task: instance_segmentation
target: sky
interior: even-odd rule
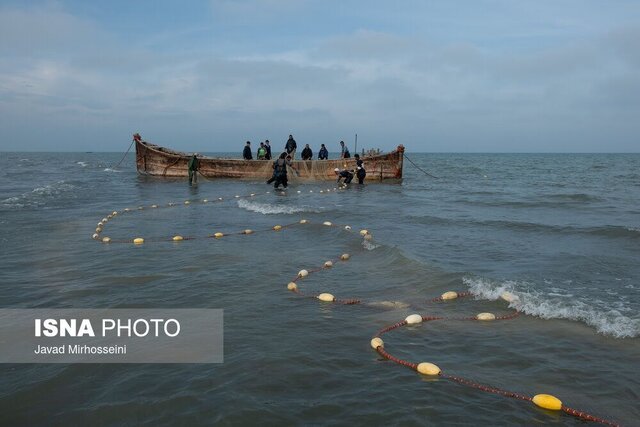
[[[358,133],[358,148],[394,149],[400,142],[411,152],[640,152],[640,2],[635,0],[535,0],[351,1],[305,0],[117,1],[26,1],[0,0],[0,151],[125,151],[136,131],[149,142],[179,150],[205,152],[240,151],[248,139],[255,145],[268,138],[276,148],[292,133],[299,144],[325,145],[335,152],[341,139],[351,148]]]

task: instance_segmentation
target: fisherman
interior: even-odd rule
[[[341,157],[339,158],[351,158],[350,153],[347,147],[344,142],[345,141],[340,141],[341,149]]]
[[[188,163],[188,168],[189,184],[191,187],[192,183],[197,184],[197,175],[199,167],[198,153],[194,153],[191,159],[190,159]]]
[[[338,168],[334,168],[334,173],[338,176],[337,183],[340,184],[342,178],[343,179],[344,177],[344,184],[349,184],[352,180],[354,176],[349,170],[341,170]]]
[[[265,144],[262,142],[261,141],[260,146],[257,151],[257,159],[260,160],[265,160],[266,158],[266,151]]]
[[[358,184],[363,184],[366,176],[366,169],[365,171],[363,160],[360,159],[360,155],[355,153],[354,157],[356,161],[356,175],[358,179]]]
[[[325,144],[321,144],[321,147],[318,154],[318,159],[321,160],[327,160],[328,158],[328,150],[326,149]]]
[[[265,160],[271,160],[272,156],[270,143],[268,139],[266,140],[265,141],[265,147],[266,151]]]
[[[243,159],[246,160],[252,160],[252,154],[251,150],[250,141],[247,141],[243,151]]]
[[[302,150],[301,155],[302,160],[312,160],[313,155],[312,151],[309,146],[309,144],[306,144],[304,149]]]
[[[297,144],[295,140],[292,135],[289,135],[289,137],[285,145],[285,149],[286,153],[292,157],[292,159],[295,159],[295,154],[297,146]]]
[[[279,157],[273,164],[274,173],[273,178],[269,181],[275,181],[274,186],[275,190],[279,188],[281,183],[286,190],[288,185],[287,170],[287,166],[291,167],[295,170],[292,165],[291,160],[291,156],[287,155],[284,151]]]

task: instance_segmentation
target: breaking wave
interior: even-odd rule
[[[310,212],[319,213],[320,211],[307,207],[301,206],[296,206],[276,205],[265,203],[258,203],[243,199],[238,200],[238,206],[249,211],[260,213],[265,215],[278,214],[291,214],[303,212]]]
[[[518,297],[508,305],[517,311],[544,319],[565,319],[584,323],[594,328],[599,333],[617,338],[632,338],[640,336],[640,319],[636,319],[625,316],[617,309],[605,307],[597,307],[575,298],[570,294],[562,292],[544,292],[533,290],[531,285],[526,283],[513,281],[495,282],[487,279],[479,278],[464,277],[463,281],[468,287],[472,294],[479,298],[489,300],[498,300],[503,292],[508,291]]]
[[[18,196],[10,197],[0,201],[0,206],[9,209],[18,209],[26,207],[37,207],[46,205],[48,201],[56,199],[63,195],[71,194],[77,187],[73,185],[69,184],[64,181],[59,181],[54,184],[47,185],[42,187],[38,187],[28,192],[26,192]]]
[[[380,247],[380,245],[370,242],[372,241],[364,240],[363,238],[362,245],[366,250],[367,250],[371,251],[376,249],[376,248]]]

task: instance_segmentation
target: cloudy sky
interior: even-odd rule
[[[239,151],[246,140],[257,143],[267,138],[277,146],[292,132],[299,143],[326,144],[335,151],[341,138],[351,146],[356,132],[360,147],[394,148],[399,142],[416,152],[640,152],[640,1],[558,0],[329,1],[325,0],[131,1],[0,1],[0,151],[125,151],[135,131],[154,143],[188,151]]]

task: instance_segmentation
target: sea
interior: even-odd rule
[[[402,183],[378,184],[370,176],[365,183],[338,190],[334,182],[312,183],[292,181],[286,191],[275,191],[263,181],[201,180],[193,187],[183,179],[164,179],[137,175],[132,152],[116,167],[124,153],[0,153],[0,308],[208,308],[224,310],[224,363],[216,364],[0,364],[0,426],[86,425],[97,426],[297,425],[580,426],[588,423],[561,411],[549,411],[523,401],[443,378],[425,376],[380,356],[369,343],[380,330],[415,314],[444,318],[396,329],[383,335],[385,350],[402,361],[435,363],[446,375],[530,397],[542,393],[557,396],[565,405],[621,425],[640,426],[640,154],[424,154],[407,152]],[[296,281],[307,296],[327,292],[338,298],[362,300],[354,305],[327,303],[286,290],[301,269],[313,270],[346,252],[351,258]],[[100,235],[113,239],[108,245],[92,238],[98,221],[117,210]],[[518,311],[516,318],[482,322],[467,319],[484,311],[503,317]],[[433,300],[448,291],[470,292],[470,296],[446,301]],[[267,230],[249,235],[229,235],[246,229]],[[517,298],[509,303],[499,297],[507,291]],[[170,241],[175,234],[194,238],[180,242]],[[146,239],[142,246],[129,243],[138,236]],[[272,232],[273,225],[298,224]],[[206,238],[216,232],[226,233],[222,239]],[[365,240],[359,230],[367,230],[373,239]]]

